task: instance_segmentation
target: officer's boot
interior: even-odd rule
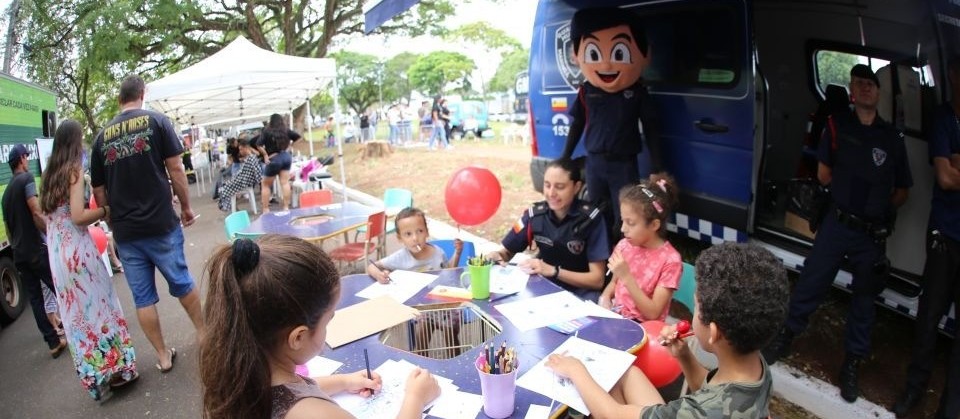
[[[774,365],[781,358],[789,355],[790,346],[794,337],[794,333],[787,327],[783,326],[771,342],[761,350],[761,352],[768,365]]]
[[[894,406],[893,411],[897,418],[901,418],[906,417],[909,412],[920,402],[924,393],[922,389],[917,389],[909,385],[907,387],[896,402]]]
[[[859,395],[858,376],[858,371],[863,357],[848,353],[841,367],[839,377],[839,384],[841,396],[847,402],[852,403],[856,401]]]

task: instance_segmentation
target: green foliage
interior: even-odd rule
[[[391,103],[403,98],[409,100],[413,87],[409,79],[408,71],[421,55],[408,52],[402,52],[386,61],[384,66],[383,81],[383,100],[387,103]]]
[[[816,61],[819,79],[819,85],[823,91],[828,84],[838,84],[846,87],[850,81],[850,69],[858,63],[858,56],[853,54],[831,51],[819,51],[816,56]]]
[[[489,91],[494,92],[510,92],[514,89],[518,73],[528,68],[529,58],[530,53],[528,49],[518,49],[506,55],[500,64],[494,76],[489,85]]]
[[[418,58],[408,70],[408,75],[410,82],[414,88],[422,93],[430,95],[442,93],[447,89],[459,92],[469,92],[471,87],[469,75],[476,67],[474,62],[464,55],[456,52],[436,51]]]
[[[337,81],[340,88],[340,99],[358,114],[378,101],[377,73],[381,69],[376,56],[347,51],[341,51],[329,56],[337,61]]]
[[[112,0],[108,2],[93,0],[23,0],[27,34],[20,37],[30,52],[24,55],[28,78],[56,91],[63,105],[59,115],[79,119],[93,133],[117,112],[116,90],[123,75],[133,72],[139,73],[149,82],[184,68],[216,52],[238,36],[244,36],[261,48],[297,56],[324,57],[337,37],[361,34],[363,29],[362,0],[330,0],[323,2],[296,0],[269,2],[258,0],[239,0],[228,2],[213,2],[198,0]],[[450,0],[427,1],[381,26],[376,32],[398,36],[443,35],[444,31],[439,25],[455,12]],[[369,101],[368,87],[360,83],[360,102]],[[364,105],[356,102],[351,107]]]
[[[522,48],[519,42],[500,29],[495,28],[484,22],[474,22],[462,26],[448,33],[445,38],[452,41],[459,40],[465,41],[481,45],[488,50],[506,53],[517,50]]]

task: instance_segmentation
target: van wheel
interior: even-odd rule
[[[26,296],[20,276],[12,260],[8,257],[0,258],[0,293],[2,293],[2,298],[0,298],[0,324],[7,325],[16,320],[23,311],[27,302]]]

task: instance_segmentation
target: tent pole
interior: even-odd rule
[[[307,118],[306,125],[307,129],[306,136],[308,141],[309,147],[310,158],[312,159],[314,156],[314,148],[312,136],[312,120],[313,118],[311,110],[310,101],[309,96],[305,102],[306,106]]]
[[[339,100],[339,92],[337,80],[334,78],[333,87],[334,110],[336,129],[338,133],[338,138],[336,139],[338,150],[338,157],[340,170],[343,199],[345,204],[347,201],[347,184],[345,178],[345,172],[342,136],[340,133],[338,116],[340,115]]]

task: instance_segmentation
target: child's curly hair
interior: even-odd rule
[[[743,355],[763,348],[779,329],[785,320],[788,308],[789,292],[786,272],[780,260],[767,250],[752,244],[722,243],[703,251],[696,260],[696,297],[699,304],[699,317],[703,324],[715,323],[734,349]]]
[[[619,199],[620,203],[625,203],[633,207],[636,212],[642,215],[648,224],[654,220],[660,220],[661,226],[658,232],[662,237],[666,235],[666,224],[669,217],[678,204],[678,191],[673,177],[665,173],[651,174],[647,181],[634,185],[629,185],[620,190]]]

